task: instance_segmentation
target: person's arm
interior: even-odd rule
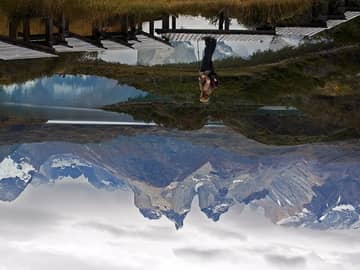
[[[200,73],[199,80],[200,95],[200,99],[202,99],[204,97],[208,97],[210,95],[211,91],[211,82],[210,77],[203,73]]]
[[[199,88],[201,94],[202,91],[203,81],[202,80],[201,73],[198,79],[199,83]]]

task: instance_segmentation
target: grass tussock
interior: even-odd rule
[[[105,20],[113,16],[124,14],[133,14],[140,20],[156,17],[166,13],[175,14],[202,15],[208,17],[216,16],[220,10],[227,8],[231,11],[230,15],[246,23],[251,23],[261,21],[271,23],[287,18],[300,13],[311,6],[312,0],[203,0],[199,1],[187,0],[2,0],[0,3],[0,13],[8,15],[24,15],[39,16],[51,13],[59,13],[64,12],[69,17],[74,18],[85,17],[90,20]]]

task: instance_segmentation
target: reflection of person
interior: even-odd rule
[[[216,48],[217,40],[211,37],[204,37],[205,45],[206,45],[204,54],[201,65],[199,78],[200,94],[200,102],[205,103],[209,101],[210,96],[213,92],[218,86],[217,76],[214,69],[212,59],[213,54]]]

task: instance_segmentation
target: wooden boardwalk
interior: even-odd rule
[[[44,58],[53,57],[57,57],[57,55],[52,54],[39,51],[22,47],[3,42],[0,41],[0,59],[3,60],[10,60],[31,59]]]
[[[137,40],[132,41],[134,49],[138,49],[136,50],[143,49],[155,49],[168,48],[172,46],[166,43],[167,42],[162,42],[160,41],[145,35],[141,34],[136,36]]]
[[[360,16],[360,11],[347,11],[349,12],[345,12],[345,16],[346,20],[328,20],[327,23],[327,28],[330,29],[335,27],[343,23],[347,22],[356,18]]]
[[[65,39],[69,46],[59,45],[55,45],[54,48],[57,53],[62,53],[81,52],[94,52],[103,51],[104,49],[105,48],[101,48],[77,38],[74,37],[70,37]]]
[[[350,21],[360,16],[360,11],[349,11],[345,13],[345,20],[327,20],[327,27],[275,27],[275,34],[241,34],[239,31],[239,34],[232,34],[230,30],[228,33],[221,33],[217,34],[213,31],[208,34],[203,34],[204,30],[193,31],[193,33],[189,33],[189,31],[185,30],[182,33],[180,29],[176,31],[170,30],[168,32],[162,31],[162,36],[167,39],[171,41],[197,41],[201,40],[204,36],[210,36],[215,38],[219,41],[234,41],[241,42],[258,41],[262,41],[267,38],[272,37],[275,35],[279,36],[303,38],[308,37],[312,37],[326,30],[331,29],[339,25]]]
[[[165,43],[145,35],[138,35],[135,39],[130,41],[131,47],[112,40],[107,39],[101,41],[102,46],[96,46],[90,43],[78,38],[74,37],[69,37],[65,39],[69,46],[61,45],[54,45],[53,47],[56,53],[53,54],[40,51],[11,44],[10,43],[0,42],[0,60],[8,60],[31,59],[53,57],[57,57],[57,54],[67,53],[86,52],[90,52],[119,51],[133,49],[137,50],[146,49],[155,49],[169,47],[171,46]]]
[[[0,42],[0,60],[8,60],[29,59],[55,57],[63,53],[86,52],[93,52],[116,51],[127,50],[131,48],[138,50],[170,48],[171,46],[170,42],[175,41],[198,41],[207,36],[211,36],[220,41],[235,42],[250,42],[255,41],[262,42],[275,36],[280,37],[287,37],[301,39],[315,36],[315,35],[349,21],[360,16],[360,11],[349,11],[345,13],[345,20],[327,20],[327,27],[276,27],[275,31],[267,30],[221,30],[181,29],[161,29],[159,30],[164,40],[163,40],[140,31],[136,38],[128,41],[119,41],[109,36],[98,44],[95,41],[72,34],[64,39],[68,45],[55,45],[49,48],[49,52],[46,50],[39,51],[37,47],[31,46],[27,46],[22,43],[12,43],[5,40]],[[50,51],[53,47],[54,52]]]
[[[159,41],[154,38],[149,37],[141,34],[136,36],[136,39],[132,40],[129,40],[129,46],[123,44],[109,39],[101,40],[102,47],[96,46],[92,44],[74,37],[66,38],[67,43],[70,47],[62,45],[57,45],[53,47],[57,53],[80,52],[96,52],[111,51],[128,50],[129,48],[138,49],[155,49],[167,47],[171,46],[163,42]]]
[[[162,36],[171,41],[182,41],[180,42],[189,41],[200,41],[202,38],[210,36],[218,40],[218,41],[237,42],[263,41],[263,40],[267,38],[271,38],[275,35],[258,35],[254,34],[250,35],[246,34],[198,34],[178,33],[167,33]]]
[[[129,50],[130,47],[114,41],[110,40],[102,40],[101,42],[105,49],[105,50],[114,51],[125,50]]]
[[[326,30],[331,29],[339,25],[350,21],[360,16],[360,12],[352,11],[347,11],[349,12],[345,12],[345,20],[328,20],[327,22],[327,26],[326,28],[318,27],[277,27],[276,30],[277,35],[289,37],[312,37]]]

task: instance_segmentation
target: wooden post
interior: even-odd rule
[[[312,13],[312,23],[314,23],[319,26],[326,27],[326,23],[328,14],[328,6],[329,8],[328,1],[326,1],[326,3],[323,1],[321,1],[313,0]]]
[[[136,20],[135,16],[130,16],[129,20],[130,26],[130,32],[131,38],[135,37],[136,35]]]
[[[18,22],[17,18],[13,17],[12,17],[8,19],[9,23],[9,39],[13,41],[16,41],[17,39],[17,32]]]
[[[344,14],[346,10],[346,2],[342,0],[332,0],[334,1],[329,1],[328,8],[328,15],[330,15],[330,19],[332,15],[334,19],[345,19],[345,15]]]
[[[225,31],[229,31],[230,29],[230,22],[229,9],[225,9],[224,14],[225,30]]]
[[[224,12],[222,11],[219,15],[219,30],[223,30],[224,28]]]
[[[70,28],[69,30],[70,26],[70,22],[69,19],[65,19],[65,33],[69,33],[70,32]]]
[[[150,21],[149,22],[149,34],[152,36],[154,36],[155,33],[154,28],[154,21],[152,20]]]
[[[143,31],[143,23],[141,22],[140,21],[137,25],[138,32],[139,31]]]
[[[163,16],[162,19],[162,29],[165,30],[169,30],[169,16],[167,15],[165,16]]]
[[[127,39],[129,38],[128,32],[129,28],[129,19],[128,15],[123,15],[125,16],[121,16],[120,21],[122,35],[123,34],[126,40]]]
[[[67,27],[66,25],[66,21],[65,16],[63,13],[60,18],[59,25],[59,38],[61,42],[65,41],[65,37],[67,32],[66,27]]]
[[[23,20],[23,40],[26,42],[30,42],[30,18],[29,16],[25,16]]]
[[[95,43],[101,45],[101,30],[99,25],[96,21],[94,24],[93,22],[92,29],[92,38],[97,42]]]
[[[176,16],[173,15],[171,18],[172,18],[172,29],[175,30],[176,28],[176,20],[177,20]]]
[[[54,33],[53,28],[54,24],[53,22],[53,18],[52,16],[48,16],[45,21],[45,35],[47,44],[51,47],[53,46],[54,42]]]

